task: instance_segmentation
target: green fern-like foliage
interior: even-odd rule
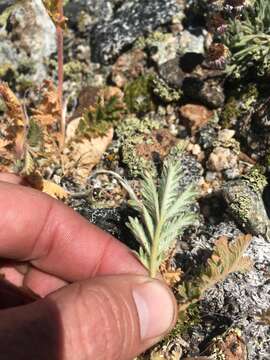
[[[43,144],[43,132],[41,126],[35,121],[31,118],[29,122],[29,127],[27,135],[27,139],[28,143],[31,148],[41,148]]]
[[[114,176],[126,190],[130,196],[129,205],[139,213],[138,217],[129,217],[129,222],[126,224],[133,234],[135,238],[141,246],[137,255],[139,259],[147,268],[151,277],[155,277],[160,265],[173,247],[178,236],[182,234],[185,228],[193,224],[197,216],[190,208],[195,202],[197,192],[192,184],[182,191],[178,188],[182,177],[181,161],[169,157],[164,163],[159,186],[156,185],[156,180],[151,174],[146,172],[143,177],[141,183],[141,201],[137,196],[127,181],[118,174],[112,171],[104,170],[98,170],[91,175],[91,178],[101,174],[106,174]]]
[[[95,106],[91,106],[90,108],[86,109],[81,119],[77,130],[77,134],[82,134],[88,138],[92,138],[106,135],[107,131],[121,119],[125,111],[123,103],[118,96],[113,96],[106,100],[102,97],[99,97]]]
[[[254,7],[250,7],[243,11],[243,16],[240,18],[236,18],[230,21],[228,30],[226,32],[223,39],[225,43],[229,48],[231,52],[231,63],[227,68],[229,75],[236,79],[246,75],[250,70],[255,71],[257,76],[263,76],[270,73],[270,0],[255,0]]]
[[[177,237],[182,234],[184,229],[188,226],[194,223],[196,216],[189,208],[195,202],[196,192],[192,184],[185,190],[181,192],[179,189],[179,182],[182,176],[181,163],[173,160],[169,160],[165,163],[159,186],[157,187],[154,179],[148,172],[144,176],[141,185],[142,200],[134,199],[129,203],[139,212],[140,216],[135,218],[129,217],[129,222],[127,225],[141,246],[139,251],[138,256],[143,263],[149,270],[150,276],[155,277],[159,267],[171,248],[174,244]]]

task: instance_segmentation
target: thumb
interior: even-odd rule
[[[162,282],[141,276],[131,275],[120,275],[118,276],[104,276],[71,285],[58,291],[50,296],[51,300],[56,303],[60,313],[63,335],[63,360],[93,359],[100,360],[124,360],[131,359],[159,341],[161,337],[167,333],[174,324],[176,315],[176,302],[169,288]]]
[[[43,360],[86,360],[90,359],[101,360],[126,360],[131,359],[159,341],[163,335],[168,332],[175,322],[176,313],[176,303],[172,293],[162,282],[141,276],[131,275],[121,275],[99,277],[70,285],[59,290],[45,298],[30,304],[14,307],[0,311],[0,338],[1,360],[15,359],[20,360],[36,359]]]

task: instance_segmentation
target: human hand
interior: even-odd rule
[[[132,254],[128,248],[109,235],[88,222],[65,205],[42,193],[18,184],[22,181],[16,176],[8,174],[0,174],[0,257],[10,261],[0,269],[6,278],[18,286],[26,286],[43,297],[32,303],[0,310],[0,348],[2,360],[88,360],[124,360],[131,359],[157,342],[174,325],[176,314],[176,302],[170,290],[161,282],[147,277],[147,272]]]

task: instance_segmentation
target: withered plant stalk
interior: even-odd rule
[[[60,145],[62,150],[65,140],[65,130],[66,126],[65,115],[63,109],[63,76],[64,78],[63,71],[63,65],[64,61],[63,56],[63,37],[64,39],[63,32],[64,13],[63,6],[63,0],[58,0],[57,3],[59,17],[58,21],[56,25],[57,39],[57,45],[58,67],[58,94],[60,103],[61,111],[61,143]]]

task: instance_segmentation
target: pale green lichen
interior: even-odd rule
[[[250,110],[256,103],[258,99],[259,95],[258,86],[252,83],[248,85],[245,91],[244,90],[240,99],[240,106],[242,111],[250,111]]]
[[[260,169],[256,166],[254,166],[249,172],[249,173],[243,176],[243,178],[247,184],[252,190],[258,194],[262,194],[262,193],[268,182],[265,176],[262,174],[261,169]]]
[[[2,79],[7,76],[8,73],[13,71],[12,65],[9,63],[4,63],[0,65],[0,79]]]
[[[137,144],[146,143],[145,136],[151,134],[151,132],[160,128],[161,124],[157,121],[149,117],[144,117],[143,119],[139,119],[131,114],[118,124],[116,128],[116,135],[119,140],[121,144],[122,159],[123,163],[127,166],[128,171],[130,175],[136,177],[140,176],[144,173],[146,169],[152,173],[152,174],[156,174],[156,170],[153,161],[147,159],[142,156],[139,156],[136,149]],[[150,140],[152,139],[148,139],[148,144]]]
[[[12,5],[10,6],[3,11],[0,15],[0,27],[5,27],[8,19],[10,15],[15,8],[16,5]]]
[[[153,176],[157,175],[157,172],[155,167],[153,161],[147,159],[142,156],[139,156],[136,150],[136,145],[140,144],[144,140],[143,136],[136,136],[135,138],[129,141],[127,140],[123,146],[122,147],[122,159],[123,163],[127,166],[129,174],[132,177],[138,177],[142,176],[146,169],[148,170],[150,174],[155,175]]]
[[[65,78],[76,81],[81,72],[83,72],[84,68],[84,66],[81,61],[75,60],[73,61],[71,61],[65,64],[64,65],[64,72]]]
[[[253,207],[253,205],[252,198],[247,196],[244,194],[239,193],[236,197],[235,195],[234,201],[230,206],[231,211],[235,217],[237,217],[239,220],[240,218],[243,223],[248,223],[250,219],[250,213]]]
[[[177,90],[170,87],[165,83],[165,81],[160,78],[156,77],[153,81],[153,93],[160,98],[163,102],[168,103],[175,102],[179,101],[182,95],[182,91],[181,90]]]
[[[142,119],[140,119],[133,115],[130,115],[126,117],[117,125],[116,130],[117,137],[123,142],[127,139],[128,139],[136,135],[145,134],[149,134],[154,130],[158,130],[161,126],[160,122],[157,121],[149,117],[145,117]]]
[[[135,48],[144,49],[146,46],[149,47],[156,45],[158,43],[165,41],[170,34],[163,33],[159,31],[154,31],[156,32],[153,32],[146,37],[140,36],[135,43]]]
[[[237,100],[233,97],[230,97],[225,105],[221,114],[220,120],[223,128],[231,128],[237,120],[241,115],[241,112],[239,108]]]

